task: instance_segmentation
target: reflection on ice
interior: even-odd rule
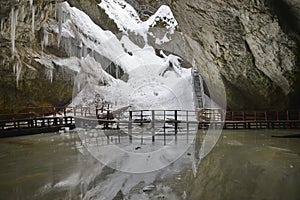
[[[110,167],[124,172],[137,173],[142,173],[151,172],[166,167],[175,161],[186,152],[189,147],[193,144],[197,129],[197,125],[195,124],[182,123],[175,129],[174,125],[167,127],[164,125],[151,128],[151,124],[137,125],[133,125],[131,129],[109,130],[95,129],[91,130],[79,129],[78,132],[82,145],[80,148],[84,148],[96,159],[102,163]]]
[[[225,196],[229,199],[250,199],[254,193],[257,198],[266,199],[275,199],[279,196],[297,200],[300,194],[298,190],[300,161],[299,140],[287,138],[274,138],[270,135],[284,134],[278,130],[270,131],[261,130],[257,131],[231,132],[225,131],[212,152],[202,160],[200,165],[194,167],[197,172],[195,177],[191,165],[198,162],[200,150],[204,140],[208,133],[199,131],[195,137],[194,141],[182,157],[161,170],[141,174],[121,172],[105,165],[94,158],[86,148],[87,144],[94,144],[97,148],[103,144],[98,132],[102,132],[104,144],[109,136],[109,146],[113,145],[119,148],[124,148],[134,144],[129,153],[139,152],[146,146],[155,146],[164,147],[173,143],[167,142],[164,146],[163,137],[158,136],[152,145],[152,139],[140,141],[141,137],[133,137],[131,144],[127,132],[120,133],[120,142],[115,131],[107,131],[99,130],[87,131],[86,141],[80,139],[76,130],[68,133],[58,134],[46,134],[14,138],[1,139],[0,152],[1,161],[0,170],[1,181],[0,194],[8,199],[152,199],[221,199]],[[175,135],[166,135],[167,141],[175,141]],[[180,132],[178,132],[177,140],[187,141]],[[127,160],[127,158],[121,158],[122,162]],[[97,136],[99,144],[95,143]]]

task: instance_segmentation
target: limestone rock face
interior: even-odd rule
[[[209,89],[217,91],[213,97],[217,102],[222,93],[226,93],[228,107],[232,109],[288,108],[300,106],[300,72],[300,55],[299,51],[300,37],[300,4],[298,0],[234,0],[230,1],[216,0],[162,0],[158,1],[152,0],[136,0],[140,5],[148,4],[157,9],[161,4],[169,4],[179,24],[178,32],[172,36],[176,42],[156,45],[156,49],[163,49],[181,56],[190,63],[194,59]],[[10,108],[17,105],[33,106],[65,104],[71,100],[74,72],[54,67],[52,84],[49,78],[47,68],[40,63],[34,61],[34,58],[43,52],[52,55],[63,57],[67,56],[64,50],[58,47],[56,33],[49,33],[49,39],[47,47],[43,47],[44,24],[51,19],[55,18],[55,0],[45,0],[33,1],[35,6],[34,15],[34,34],[32,30],[32,8],[27,1],[1,0],[0,15],[1,19],[0,50],[0,72],[1,76],[0,85],[1,89],[0,108]],[[68,0],[70,4],[86,12],[98,25],[115,33],[118,33],[117,27],[97,5],[101,0]],[[15,45],[18,52],[17,56],[12,52],[10,17],[12,8],[19,9],[15,38]],[[12,70],[17,62],[22,62],[22,72],[16,85],[17,73]],[[159,29],[155,29],[156,34],[160,34]],[[220,85],[225,85],[225,92]]]
[[[237,0],[229,1],[212,0],[212,1],[199,0],[189,1],[174,1],[164,2],[170,4],[176,18],[179,22],[180,30],[194,40],[193,47],[190,51],[194,55],[201,72],[210,88],[217,88],[223,81],[226,89],[228,107],[234,109],[269,108],[281,108],[295,106],[300,98],[296,96],[299,91],[299,34],[292,31],[300,28],[294,26],[286,31],[285,27],[289,24],[283,24],[286,19],[284,15],[276,15],[280,9],[277,4],[272,1],[251,0],[241,1]],[[288,19],[299,25],[299,4],[297,1],[287,0],[282,2],[291,10],[289,16],[295,16],[294,18]]]
[[[59,50],[57,46],[57,38],[54,33],[48,33],[48,46],[44,48],[42,44],[44,32],[44,25],[49,20],[55,18],[55,1],[43,0],[36,2],[35,0],[31,6],[29,1],[20,1],[2,0],[1,2],[4,6],[0,8],[1,23],[0,46],[0,72],[1,76],[0,83],[0,106],[1,112],[5,112],[9,113],[16,112],[22,112],[24,107],[33,106],[57,106],[64,105],[70,101],[72,96],[73,82],[74,72],[67,69],[54,66],[53,70],[34,60],[44,53],[62,56],[66,56],[63,50]],[[16,21],[15,32],[14,36],[12,36],[12,19],[13,21],[12,12],[16,14],[15,17]],[[15,37],[15,51],[12,50],[12,37]]]

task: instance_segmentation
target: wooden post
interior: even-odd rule
[[[141,110],[140,113],[140,121],[141,121],[140,125],[143,125],[143,110]]]
[[[108,122],[109,118],[109,114],[110,114],[109,110],[107,110],[107,113],[105,125],[105,129],[108,129],[108,125],[109,123]]]
[[[187,124],[186,122],[187,126],[187,135],[186,140],[187,138],[187,143],[188,145],[189,135],[189,128],[188,115],[188,110],[187,113]]]
[[[132,121],[132,111],[129,111],[129,121]]]
[[[166,129],[164,127],[164,145],[166,145]]]
[[[155,140],[155,111],[153,110],[151,111],[152,117],[151,123],[152,127],[152,142],[156,141]]]
[[[64,116],[66,116],[66,107],[64,107],[63,110]]]
[[[189,112],[190,111],[186,111],[186,120],[188,124],[189,116],[188,118]]]
[[[254,120],[256,123],[257,119],[257,114],[255,110],[254,112]]]
[[[130,109],[129,113],[129,117],[128,130],[129,138],[129,142],[132,143],[132,112]]]
[[[277,121],[279,121],[279,114],[277,110],[276,113]]]
[[[53,106],[52,108],[52,112],[53,116],[56,116],[56,107]]]
[[[176,110],[174,111],[175,119],[175,135],[177,135],[178,125],[177,119],[178,120],[177,116],[178,112],[177,114],[178,111]]]
[[[57,122],[57,118],[56,117],[52,119],[54,119],[53,125],[54,124],[55,125],[59,124]]]
[[[286,120],[289,121],[289,111],[287,109],[286,114]]]
[[[243,120],[244,122],[245,120],[245,111],[242,112]]]

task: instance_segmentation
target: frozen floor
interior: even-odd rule
[[[253,130],[251,131],[224,131],[212,152],[202,160],[198,168],[196,177],[193,175],[192,162],[195,151],[201,147],[201,139],[204,133],[200,131],[196,144],[187,150],[182,157],[172,164],[162,169],[150,173],[134,174],[122,172],[106,167],[89,154],[82,146],[82,142],[76,131],[65,134],[45,134],[22,137],[0,139],[0,199],[129,199],[267,199],[300,199],[299,187],[300,183],[300,138],[273,138],[272,135],[297,133],[300,131],[273,130]]]

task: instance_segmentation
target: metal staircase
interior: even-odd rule
[[[198,108],[204,108],[205,102],[205,98],[203,84],[203,80],[199,72],[194,60],[193,59],[192,66],[192,72],[191,70],[193,82],[194,88],[194,95],[195,107]]]

